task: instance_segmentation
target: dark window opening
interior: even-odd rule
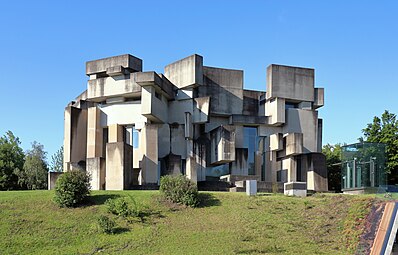
[[[302,174],[302,164],[301,159],[299,156],[296,160],[296,162],[297,168],[296,166],[297,173],[296,171],[297,177],[297,181],[303,181]]]
[[[106,145],[108,142],[108,128],[103,128],[103,142],[102,155],[105,159],[106,155]]]
[[[298,108],[298,103],[286,102],[285,104],[285,108],[286,110],[289,109],[293,109]]]
[[[161,94],[155,91],[155,97],[159,99],[160,101],[161,99]]]

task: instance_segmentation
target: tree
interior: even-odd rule
[[[20,173],[18,182],[22,185],[25,185],[29,189],[47,189],[48,167],[46,161],[46,154],[47,154],[44,150],[44,146],[36,141],[32,143],[32,149],[27,151],[26,154],[25,162],[23,166],[23,172]]]
[[[329,144],[324,145],[322,149],[323,154],[326,156],[326,162],[328,173],[328,184],[329,190],[332,190],[336,192],[340,192],[341,190],[341,144],[337,144],[333,145]]]
[[[386,109],[380,118],[376,116],[373,118],[373,122],[368,124],[366,128],[362,130],[364,137],[358,140],[369,142],[378,143],[382,143],[386,144],[386,171],[388,174],[388,180],[389,184],[398,184],[398,122],[395,114],[389,112]]]
[[[63,159],[64,153],[63,146],[61,146],[61,148],[53,154],[51,158],[50,171],[55,172],[63,172]]]
[[[22,171],[24,163],[24,154],[20,144],[19,138],[15,136],[11,131],[7,131],[3,137],[0,137],[0,190],[18,189],[18,178],[16,174],[17,172]]]

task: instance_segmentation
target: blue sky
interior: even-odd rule
[[[355,142],[361,135],[361,131],[376,115],[380,116],[385,109],[398,114],[398,1],[265,1],[212,1],[1,1],[0,6],[0,93],[1,97],[0,118],[0,136],[10,129],[21,139],[23,148],[28,149],[34,140],[42,143],[51,156],[63,143],[63,111],[67,103],[86,88],[85,61],[121,54],[129,53],[144,60],[144,70],[162,72],[165,65],[194,53],[204,56],[204,65],[242,69],[245,75],[244,86],[249,89],[266,90],[266,67],[272,63],[316,68],[316,87],[325,87],[325,106],[320,109],[320,115],[324,120],[324,143]]]

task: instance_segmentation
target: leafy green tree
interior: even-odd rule
[[[388,174],[388,184],[398,184],[398,122],[395,114],[389,112],[386,109],[380,118],[376,116],[373,118],[373,122],[368,124],[366,128],[362,130],[364,137],[358,140],[362,141],[378,143],[382,143],[386,144],[386,156],[387,160],[386,165],[386,171]]]
[[[3,137],[0,137],[0,190],[9,190],[18,188],[18,178],[16,174],[17,172],[22,171],[24,163],[24,154],[20,144],[19,138],[15,136],[11,131],[7,131]]]
[[[50,167],[50,171],[55,172],[63,172],[63,159],[64,153],[63,146],[61,146],[61,148],[52,155],[51,160]]]
[[[47,154],[44,150],[44,146],[36,141],[32,143],[32,149],[27,151],[26,154],[25,162],[23,166],[23,171],[18,175],[19,179],[18,181],[20,185],[25,185],[29,189],[47,189],[48,168],[46,160],[46,154]]]
[[[326,156],[326,162],[328,173],[328,184],[329,190],[332,190],[336,192],[340,192],[341,190],[341,144],[337,144],[333,145],[329,144],[324,145],[322,149],[323,154]]]

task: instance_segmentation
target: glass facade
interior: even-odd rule
[[[132,126],[126,126],[124,132],[125,142],[130,145],[134,147],[132,148],[138,148],[139,146],[139,131],[134,128],[136,127]]]
[[[358,143],[354,144],[348,145],[342,147],[342,188],[345,189],[378,187],[386,184],[385,159],[385,144],[375,143]]]
[[[134,128],[136,127],[133,127],[132,130],[132,144],[133,148],[138,148],[139,146],[139,131]]]
[[[257,147],[258,144],[257,140],[257,128],[255,127],[244,127],[244,148],[248,148],[248,157],[247,161],[248,169],[248,174],[251,175],[255,175],[255,155],[258,148]]]
[[[229,174],[230,173],[229,164],[223,164],[221,165],[215,166],[206,168],[206,177],[210,177],[211,180],[211,177],[217,177],[218,180],[218,177]]]

